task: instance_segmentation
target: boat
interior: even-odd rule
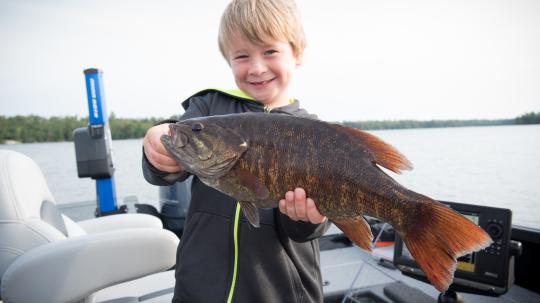
[[[0,303],[37,302],[82,302],[86,303],[171,302],[174,288],[174,269],[177,245],[181,239],[189,198],[190,180],[170,186],[160,188],[159,207],[140,203],[135,198],[117,206],[114,190],[114,167],[110,155],[110,134],[103,114],[105,107],[100,97],[101,91],[99,70],[89,69],[86,74],[89,109],[92,114],[88,127],[74,130],[79,177],[95,179],[97,196],[88,202],[56,204],[41,169],[31,158],[14,151],[0,149]],[[519,303],[540,302],[540,284],[536,282],[540,261],[540,230],[523,227],[512,224],[512,212],[508,209],[447,201],[441,201],[486,230],[494,240],[494,244],[483,250],[460,258],[453,282],[447,292],[440,293],[430,284],[390,225],[375,218],[367,218],[375,238],[372,253],[365,252],[354,245],[335,225],[319,240],[324,302],[329,303],[346,302],[403,303],[444,302],[515,302]]]
[[[0,286],[0,302],[115,302],[171,302],[174,286],[174,265],[177,245],[182,233],[182,211],[189,199],[189,181],[163,189],[160,209],[133,201],[123,204],[119,213],[99,217],[96,202],[56,205],[41,171],[32,159],[15,151],[0,150],[0,274],[2,278]],[[371,254],[355,246],[340,230],[333,226],[320,240],[324,302],[521,302],[540,302],[540,287],[534,278],[539,265],[540,231],[512,225],[510,210],[442,201],[482,225],[499,244],[499,250],[494,246],[470,256],[460,259],[454,282],[447,293],[441,294],[429,284],[404,250],[404,246],[389,225],[374,218],[367,218],[376,237]]]

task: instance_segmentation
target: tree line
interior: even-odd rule
[[[540,112],[531,112],[522,115],[516,118],[515,121],[516,124],[540,124]]]
[[[34,115],[24,116],[19,116],[10,117],[0,116],[0,143],[8,141],[13,141],[25,143],[42,142],[73,141],[73,132],[76,128],[88,126],[88,118],[75,116],[55,117],[46,118]],[[163,119],[159,118],[132,119],[118,118],[112,113],[109,118],[109,125],[113,140],[119,139],[142,138],[145,134],[147,129]]]
[[[73,141],[73,132],[75,128],[86,127],[88,123],[88,117],[67,116],[65,117],[54,117],[46,118],[34,115],[27,116],[11,116],[13,117],[0,116],[0,143],[8,141],[13,141],[26,143],[39,142]],[[485,120],[436,120],[426,121],[408,120],[386,121],[344,121],[342,124],[352,127],[368,130],[389,129],[445,127],[478,126],[509,125],[520,124],[540,124],[540,112],[529,112],[513,119]],[[160,118],[128,119],[130,118],[118,118],[112,112],[109,118],[109,124],[113,140],[119,139],[142,138],[145,134],[147,129],[164,119]]]
[[[409,120],[383,121],[346,121],[342,124],[352,127],[368,130],[395,129],[416,128],[428,128],[451,127],[482,126],[512,125],[535,124],[540,124],[540,112],[529,112],[513,119],[506,119],[488,120],[484,119],[464,120],[431,120],[427,121]]]
[[[432,120],[426,121],[408,120],[386,121],[345,121],[343,124],[351,127],[368,130],[396,129],[417,128],[427,128],[450,127],[480,126],[510,125],[515,123],[515,119],[506,119],[504,120]]]

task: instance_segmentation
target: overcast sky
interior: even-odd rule
[[[540,0],[475,0],[421,1],[297,0],[308,40],[304,63],[298,71],[293,87],[293,96],[301,100],[303,106],[325,120],[436,119],[512,118],[529,111],[540,111]],[[164,117],[181,112],[180,101],[200,89],[211,87],[234,88],[234,83],[228,66],[219,54],[216,37],[219,19],[227,1],[210,0],[188,1],[155,1],[0,0],[0,115],[35,114],[43,116],[73,115],[84,116],[88,114],[83,70],[92,66],[103,70],[105,94],[109,110],[121,117]]]

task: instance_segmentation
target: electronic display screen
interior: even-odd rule
[[[493,239],[498,241],[481,251],[471,253],[458,258],[453,283],[453,290],[492,296],[499,296],[507,292],[509,286],[514,281],[509,278],[511,264],[507,249],[507,244],[510,239],[511,217],[511,211],[506,209],[444,201],[440,201],[462,215],[476,225],[484,228]],[[394,250],[394,263],[403,274],[423,281],[427,282],[425,275],[421,270],[403,241],[397,235]],[[469,283],[474,282],[478,284]]]
[[[474,272],[475,270],[475,261],[476,253],[471,253],[458,258],[457,269],[458,270],[460,270],[470,272]],[[479,218],[478,214],[470,213],[461,213],[464,217],[468,219],[473,223],[477,225],[479,225]]]

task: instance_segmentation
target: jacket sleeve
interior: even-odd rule
[[[328,220],[320,224],[314,224],[307,222],[299,221],[295,221],[280,212],[279,209],[275,209],[277,218],[277,222],[280,232],[284,234],[296,242],[305,242],[313,240],[320,237],[329,229],[330,223]]]
[[[142,165],[143,175],[147,182],[154,185],[158,185],[162,186],[174,184],[175,182],[182,181],[189,177],[189,173],[183,171],[176,173],[171,173],[160,171],[151,164],[144,153],[144,146],[143,148]],[[208,114],[208,107],[203,100],[191,100],[194,99],[199,99],[199,97],[194,97],[186,101],[187,106],[188,106],[185,112],[180,119],[169,119],[158,122],[156,125],[167,123],[174,123],[182,120],[209,115]]]

